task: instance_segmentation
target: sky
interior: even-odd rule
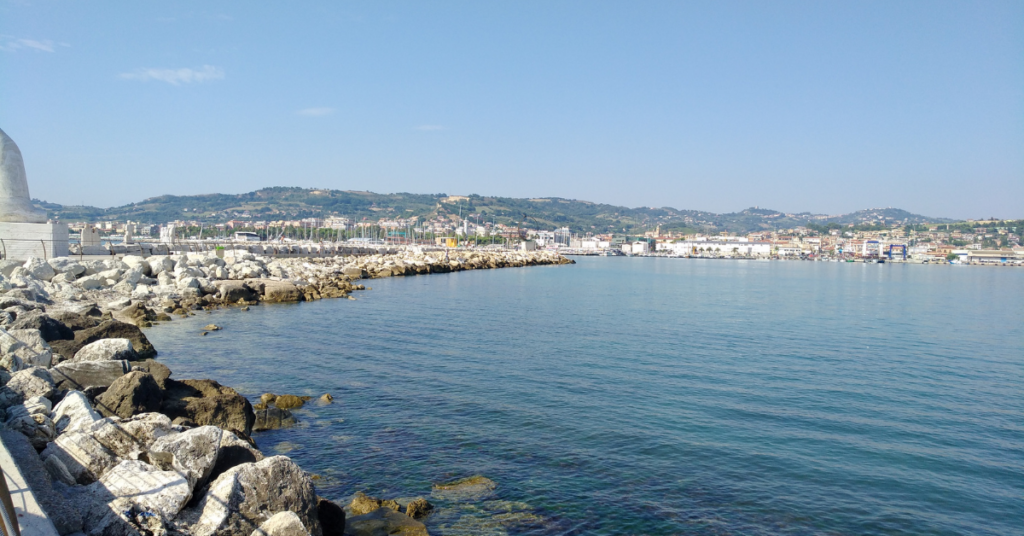
[[[1024,218],[1024,1],[686,1],[290,2],[93,2],[0,0],[0,127],[17,142],[24,155],[32,197],[58,203],[117,206],[164,194],[241,193],[275,185],[374,191],[569,198],[616,204],[731,212],[754,206],[791,212],[842,213],[888,205],[939,218]]]

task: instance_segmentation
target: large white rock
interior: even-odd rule
[[[80,432],[73,432],[59,435],[54,442],[50,443],[41,454],[44,459],[56,455],[79,484],[87,485],[97,480],[110,468],[118,463],[117,457],[108,449],[91,436]]]
[[[310,536],[309,532],[306,530],[297,514],[290,511],[284,511],[276,514],[265,522],[257,529],[251,533],[251,536]]]
[[[49,416],[52,409],[52,404],[50,400],[41,396],[34,396],[36,397],[31,397],[26,400],[23,405],[30,414],[41,414]]]
[[[114,339],[102,339],[91,343],[81,348],[73,357],[72,362],[100,361],[119,360],[134,360],[138,359],[138,355],[134,349],[130,340],[125,338],[118,338]]]
[[[210,536],[222,534],[250,534],[275,514],[286,510],[295,512],[312,534],[321,534],[316,505],[317,500],[315,490],[309,477],[287,457],[275,456],[256,463],[241,464],[228,470],[211,483],[208,491],[197,507],[200,513],[199,521],[191,527],[195,536]]]
[[[188,478],[194,489],[201,488],[209,478],[217,460],[224,431],[215,426],[201,426],[181,433],[162,437],[153,442],[149,451],[173,454],[173,467]]]
[[[121,459],[137,459],[147,452],[156,440],[169,435],[177,434],[180,430],[177,426],[172,425],[170,418],[160,413],[151,412],[136,415],[128,419],[123,420],[117,417],[110,417],[96,421],[85,431]]]
[[[56,272],[50,264],[44,260],[34,257],[30,257],[23,265],[30,275],[36,279],[43,281],[50,281],[56,274]]]
[[[67,257],[58,257],[50,259],[47,261],[56,272],[61,273],[72,275],[72,280],[78,276],[84,274],[86,270],[85,266]]]
[[[145,275],[149,275],[151,272],[151,267],[148,261],[141,256],[133,255],[126,255],[120,260],[132,270],[137,268]]]
[[[19,394],[25,399],[40,396],[48,398],[54,394],[54,382],[52,377],[48,371],[41,367],[31,367],[19,371],[13,374],[6,387]]]
[[[147,463],[136,460],[126,460],[106,471],[100,479],[90,486],[95,494],[102,496],[108,494],[114,499],[125,498],[142,510],[157,513],[167,519],[173,519],[191,497],[191,489],[185,477],[173,471],[162,471]]]
[[[55,423],[58,433],[71,432],[69,433],[79,432],[89,429],[95,422],[100,420],[101,416],[95,411],[85,395],[79,391],[69,391],[59,403],[53,408],[52,417]]]

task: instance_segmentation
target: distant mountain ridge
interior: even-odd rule
[[[82,221],[129,220],[146,223],[161,223],[177,220],[200,220],[211,224],[235,220],[292,220],[313,217],[345,216],[358,221],[416,217],[429,220],[441,216],[462,216],[473,222],[492,222],[547,229],[568,227],[574,232],[632,232],[659,227],[664,231],[717,232],[726,231],[742,233],[789,228],[811,224],[824,225],[831,223],[845,225],[947,223],[955,220],[927,217],[896,208],[870,209],[839,215],[788,213],[756,207],[733,213],[716,213],[667,207],[644,207],[632,208],[572,199],[554,198],[513,198],[475,195],[451,196],[445,194],[379,193],[291,187],[274,187],[241,194],[215,194],[184,196],[164,195],[125,205],[106,209],[86,206],[67,206],[36,200],[37,205],[48,211],[49,216],[64,221]]]

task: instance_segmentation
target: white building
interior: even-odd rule
[[[771,255],[771,244],[767,242],[752,242],[745,239],[741,240],[690,240],[660,245],[662,250],[671,252],[676,255],[690,255],[697,256],[701,255],[758,257]]]

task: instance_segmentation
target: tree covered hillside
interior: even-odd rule
[[[234,219],[253,220],[290,220],[314,217],[343,216],[357,221],[416,217],[422,220],[461,215],[473,222],[491,222],[545,229],[568,227],[574,232],[630,232],[661,227],[662,231],[743,233],[833,222],[840,224],[914,224],[952,221],[939,218],[929,218],[897,209],[874,209],[838,216],[815,215],[810,213],[788,214],[772,210],[753,208],[736,213],[720,214],[703,211],[648,207],[631,208],[571,199],[553,198],[524,199],[473,195],[452,197],[446,194],[378,193],[289,187],[275,187],[242,194],[216,194],[185,196],[160,196],[123,206],[104,209],[85,206],[67,206],[37,201],[54,218],[69,222],[80,221],[130,220],[146,223],[161,223],[178,220],[198,220],[210,223],[218,223]]]

